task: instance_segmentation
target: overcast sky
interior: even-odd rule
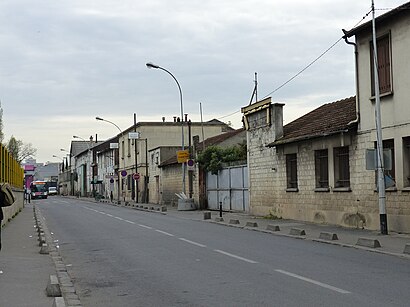
[[[184,111],[194,121],[200,121],[200,102],[205,121],[215,118],[232,123],[235,128],[242,126],[240,108],[249,104],[254,84],[254,73],[258,74],[258,100],[268,95],[275,101],[285,103],[284,112],[285,124],[323,104],[355,95],[353,48],[342,40],[313,65],[287,85],[270,94],[324,52],[342,36],[342,29],[352,29],[371,9],[371,0],[258,0],[120,0],[0,0],[0,98],[4,112],[3,118],[6,142],[12,135],[26,143],[31,143],[37,149],[36,162],[58,161],[53,155],[64,156],[61,148],[68,150],[74,134],[86,139],[97,134],[99,140],[107,139],[120,132],[111,124],[94,120],[99,116],[116,123],[123,130],[133,125],[133,113],[137,113],[137,121],[160,121],[163,116],[170,121],[181,112],[178,88],[173,79],[163,71],[145,68],[146,62],[153,62],[171,71],[180,83],[183,94]],[[407,2],[402,0],[374,0],[378,15]],[[371,13],[364,21],[371,20]]]

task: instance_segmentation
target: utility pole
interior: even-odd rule
[[[386,235],[388,234],[386,206],[385,184],[384,171],[383,150],[381,120],[380,95],[378,72],[377,45],[376,38],[375,15],[374,0],[372,0],[372,24],[373,46],[373,54],[374,76],[375,100],[375,113],[376,123],[377,145],[377,171],[378,193],[378,198],[380,221],[380,226],[381,234]]]
[[[138,155],[137,146],[137,139],[134,139],[135,158],[135,174],[139,173],[138,172],[138,166],[137,153]],[[136,203],[138,203],[139,185],[139,180],[135,180],[134,178],[132,179],[136,181],[135,182],[136,189],[135,194],[135,199]],[[137,132],[137,124],[136,113],[134,113],[134,132]]]

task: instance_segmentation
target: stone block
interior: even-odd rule
[[[325,232],[321,232],[319,236],[319,239],[332,241],[333,240],[338,240],[338,237],[336,233]]]
[[[40,249],[40,252],[38,253],[43,254],[49,254],[49,252],[50,252],[47,244],[45,243],[43,243]]]
[[[224,221],[223,217],[216,217],[215,220],[217,222],[223,222]]]
[[[60,297],[61,295],[61,291],[57,276],[55,275],[50,275],[48,283],[46,289],[46,293],[48,297]]]
[[[365,247],[374,248],[380,248],[381,246],[380,242],[377,239],[367,238],[360,237],[357,242],[356,245]]]
[[[306,235],[306,233],[304,229],[295,228],[291,228],[289,234],[291,235],[298,236],[302,236]]]
[[[410,243],[408,243],[407,245],[406,243],[403,253],[408,254],[410,254]]]
[[[258,226],[257,222],[246,222],[246,227],[258,227]]]
[[[167,206],[161,206],[160,211],[163,212],[167,212]]]
[[[203,212],[203,219],[206,220],[211,219],[211,212],[209,211],[205,211],[207,212]]]
[[[55,297],[53,301],[53,305],[51,306],[56,307],[66,307],[66,305],[63,297]]]
[[[266,229],[270,231],[280,231],[280,227],[277,225],[268,224]]]
[[[229,224],[240,224],[239,220],[237,219],[230,219]]]

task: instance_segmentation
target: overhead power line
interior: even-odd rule
[[[337,45],[343,38],[343,36],[341,36],[341,37],[317,57],[293,76],[269,93],[262,97],[265,98],[271,95],[279,90],[284,87],[295,79],[313,65],[327,53]],[[352,28],[356,27],[366,19],[372,11],[371,7],[370,9]],[[240,112],[240,110],[239,110],[232,113],[220,117],[217,119],[222,119],[236,114]],[[381,10],[390,10],[388,9],[378,9]]]

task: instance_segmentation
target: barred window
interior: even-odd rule
[[[350,187],[349,153],[349,148],[350,147],[346,146],[344,147],[340,147],[334,148],[334,166],[335,184],[335,188],[346,188]]]
[[[297,154],[287,154],[286,157],[286,166],[287,184],[287,188],[290,189],[296,189],[298,188],[297,175]]]
[[[316,188],[328,188],[329,186],[328,163],[328,151],[329,150],[326,149],[322,150],[316,150],[315,153],[315,170]]]

